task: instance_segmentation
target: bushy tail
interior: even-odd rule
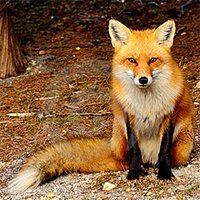
[[[18,174],[14,179],[9,182],[8,191],[10,193],[18,193],[26,191],[28,189],[32,189],[36,187],[40,184],[60,175],[64,173],[71,172],[89,172],[112,171],[116,171],[121,170],[125,168],[125,162],[117,160],[111,150],[110,145],[110,141],[107,139],[74,139],[68,141],[55,144],[49,146],[44,149],[37,152],[29,158]]]

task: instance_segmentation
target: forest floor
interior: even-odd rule
[[[0,195],[0,199],[91,199],[175,199],[179,200],[186,199],[200,199],[200,162],[199,158],[200,146],[200,121],[199,117],[200,111],[200,90],[198,85],[200,78],[200,3],[193,3],[181,9],[186,1],[177,1],[173,3],[169,1],[136,1],[124,3],[110,3],[106,0],[100,1],[70,1],[64,0],[62,1],[37,1],[30,3],[30,1],[21,1],[12,4],[13,18],[16,32],[20,39],[23,49],[28,61],[26,73],[18,76],[0,80]],[[137,180],[129,181],[126,178],[127,171],[89,174],[81,174],[75,173],[60,177],[48,183],[42,185],[33,191],[15,195],[8,195],[5,188],[7,184],[15,175],[27,158],[34,152],[48,144],[63,140],[69,137],[110,137],[112,130],[112,122],[110,88],[111,63],[113,51],[108,33],[108,21],[112,18],[117,19],[129,27],[136,29],[142,29],[155,27],[172,17],[177,25],[176,37],[172,51],[173,55],[186,75],[197,113],[194,123],[195,131],[195,145],[188,166],[172,170],[175,176],[172,181],[157,181],[154,168],[150,169],[148,175]],[[114,189],[107,191],[101,190],[106,181],[115,185]],[[31,116],[10,116],[14,113],[30,113]]]

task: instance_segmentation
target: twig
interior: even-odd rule
[[[65,104],[64,106],[70,109],[81,109],[79,108],[81,107],[72,105],[68,104]]]
[[[5,121],[0,121],[0,124],[12,123],[13,122],[9,121],[3,120]]]
[[[34,116],[37,114],[34,112],[30,113],[8,113],[7,116],[14,117],[29,117]]]
[[[64,45],[60,46],[50,46],[47,48],[48,50],[53,49],[57,49],[64,48],[62,49],[69,48],[75,48],[78,46],[76,45]],[[81,45],[80,48],[91,48],[96,47],[94,45],[90,44],[88,45]],[[39,51],[43,49],[40,48],[34,48],[33,51]]]
[[[73,113],[59,114],[53,113],[55,114],[45,113],[46,112],[42,113],[38,112],[39,113],[33,112],[29,113],[8,113],[7,116],[12,117],[29,117],[36,116],[40,118],[44,118],[45,116],[45,118],[58,117],[63,117],[71,115],[84,116],[98,116],[111,115],[111,112],[94,113]]]
[[[101,105],[102,105],[102,102],[96,102],[92,103],[89,103],[84,105],[85,107],[88,106]]]
[[[69,113],[58,115],[56,116],[65,116],[70,115],[85,116],[98,116],[111,115],[111,112],[106,112],[102,113]]]
[[[59,97],[58,94],[57,96],[47,97],[35,98],[35,100],[51,100]]]

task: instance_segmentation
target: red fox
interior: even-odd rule
[[[193,147],[194,134],[192,123],[194,115],[194,110],[192,101],[183,74],[169,52],[172,45],[175,32],[175,23],[171,19],[155,29],[140,31],[135,31],[131,30],[116,20],[110,20],[109,25],[109,32],[114,52],[112,70],[112,79],[111,83],[112,87],[113,118],[113,131],[111,139],[101,139],[97,138],[81,139],[74,139],[51,145],[37,152],[29,158],[15,178],[9,182],[8,191],[11,193],[17,193],[22,192],[30,188],[35,188],[40,184],[64,173],[75,171],[78,172],[87,172],[115,171],[129,169],[127,179],[136,179],[144,173],[142,166],[144,164],[150,164],[158,167],[158,179],[169,179],[173,176],[170,168],[187,164]]]

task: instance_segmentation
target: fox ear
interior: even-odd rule
[[[109,34],[111,38],[112,45],[114,48],[120,45],[126,44],[131,33],[131,31],[124,25],[118,21],[116,20],[110,20],[109,23]]]
[[[154,32],[155,39],[156,39],[159,44],[167,46],[169,49],[173,45],[173,41],[175,33],[175,22],[173,20],[169,20],[167,21],[158,27]]]

